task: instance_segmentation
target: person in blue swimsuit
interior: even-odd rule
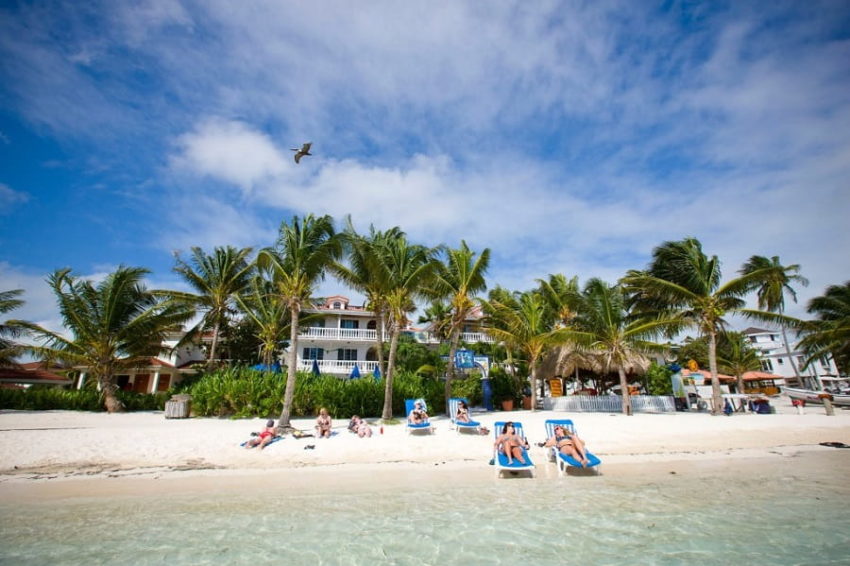
[[[571,457],[578,461],[584,466],[588,463],[584,441],[567,428],[557,424],[554,429],[554,436],[549,438],[543,445],[545,447],[555,447],[563,454]]]

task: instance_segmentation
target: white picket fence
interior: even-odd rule
[[[570,412],[622,412],[622,399],[618,396],[601,396],[571,395],[558,397],[544,397],[542,407],[546,410]],[[660,396],[632,395],[631,400],[633,412],[675,412],[675,407],[673,396]]]

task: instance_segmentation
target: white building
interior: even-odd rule
[[[343,376],[349,376],[356,364],[361,375],[374,372],[378,362],[376,348],[377,320],[374,313],[362,306],[352,305],[346,296],[337,295],[326,298],[323,303],[302,310],[302,314],[311,316],[312,320],[299,330],[298,341],[297,369],[301,371],[311,371],[314,359],[321,373]],[[476,311],[465,326],[461,335],[461,341],[469,343],[493,341],[491,337],[480,330],[481,313]],[[409,328],[403,331],[421,343],[435,346],[440,343],[429,331]],[[390,337],[385,328],[384,341],[389,342]]]
[[[794,368],[788,355],[781,331],[751,327],[741,331],[758,354],[761,360],[763,370],[783,377],[788,385],[792,385],[795,380]],[[809,388],[821,389],[820,377],[829,376],[834,377],[838,376],[838,371],[832,358],[822,358],[812,362],[808,367],[803,368],[805,357],[803,353],[797,349],[797,343],[791,343],[791,356],[803,381],[802,385]]]

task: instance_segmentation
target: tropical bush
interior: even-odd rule
[[[106,410],[104,404],[102,392],[92,388],[81,389],[41,388],[34,386],[28,389],[0,389],[0,409],[17,410],[73,410],[98,412]],[[168,397],[167,393],[143,394],[133,392],[117,391],[117,397],[128,411],[141,411],[164,410],[164,404]]]
[[[483,401],[483,395],[480,372],[471,372],[468,376],[462,379],[456,379],[452,381],[452,396],[466,398],[471,405],[480,405]]]
[[[181,384],[180,391],[192,394],[192,413],[199,416],[219,416],[276,418],[281,412],[286,376],[279,373],[263,372],[243,367],[236,367],[202,374],[185,387]],[[292,415],[299,417],[313,416],[324,406],[334,418],[348,418],[355,414],[367,417],[380,417],[383,405],[384,384],[369,377],[351,380],[327,375],[315,376],[308,372],[301,372],[298,376],[293,397]],[[392,406],[394,414],[404,415],[404,398],[424,398],[433,412],[444,404],[442,386],[439,381],[420,377],[408,371],[397,374],[394,382]]]
[[[673,395],[671,376],[672,378],[673,372],[669,367],[660,365],[653,361],[645,375],[645,381],[647,385],[647,390],[649,395]]]

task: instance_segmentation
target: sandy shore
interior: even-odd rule
[[[115,414],[56,411],[38,412],[0,411],[0,497],[42,494],[57,496],[85,495],[96,482],[98,492],[136,490],[161,489],[165,479],[174,489],[201,488],[211,481],[246,486],[245,477],[284,478],[293,489],[337,484],[343,472],[349,488],[377,482],[415,482],[491,479],[492,436],[457,434],[445,417],[431,418],[436,434],[410,436],[403,425],[384,426],[384,433],[363,440],[346,431],[347,421],[334,421],[336,434],[330,439],[287,437],[263,450],[247,450],[238,446],[264,425],[261,419],[241,420],[207,418],[165,419],[162,412]],[[814,462],[850,464],[850,451],[820,446],[821,441],[850,443],[850,410],[837,410],[835,416],[826,416],[822,407],[809,406],[801,416],[783,399],[775,402],[780,412],[771,415],[739,414],[715,417],[700,413],[640,414],[631,417],[605,413],[506,412],[474,413],[473,417],[492,430],[495,421],[520,420],[531,442],[544,441],[544,421],[548,418],[572,418],[589,448],[602,459],[605,477],[669,473],[673,470],[718,469],[748,465],[764,469],[765,459],[783,460],[811,453]],[[541,448],[532,447],[538,479],[556,478],[554,464],[548,463]],[[312,433],[313,420],[297,419],[292,424]]]

